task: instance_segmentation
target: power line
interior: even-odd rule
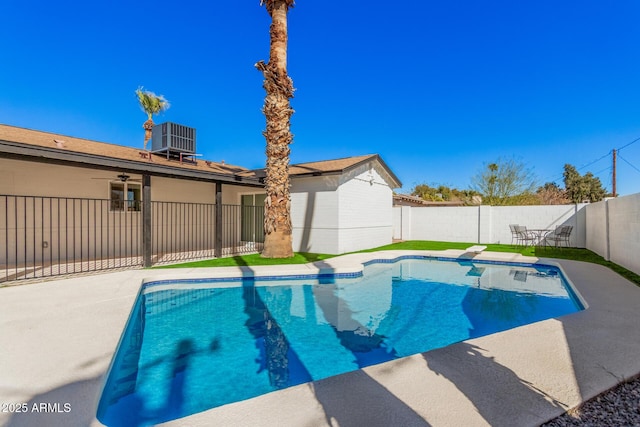
[[[579,168],[577,168],[578,171],[595,163],[607,157],[611,154],[612,151],[609,151],[608,153],[601,157],[587,164],[582,166]]]
[[[598,176],[600,174],[605,171],[609,171],[612,170],[612,167],[610,166],[607,167],[597,172],[593,173],[594,176]]]
[[[613,167],[609,166],[593,174],[594,177],[596,177],[601,180],[602,183],[607,182],[613,189]],[[607,181],[604,176],[602,177],[598,176],[602,173],[606,171],[607,171],[611,172],[605,177],[609,179]]]
[[[618,152],[622,149],[627,147],[635,143],[636,142],[640,141],[640,137],[639,137],[625,145],[624,146],[617,149]]]
[[[626,162],[627,164],[640,173],[640,169],[635,166],[625,159],[618,154],[618,158],[619,158]]]
[[[605,177],[600,177],[599,175],[604,172],[606,171],[610,171],[611,173],[606,177],[609,178],[608,183],[609,184],[613,187],[613,180],[612,178],[613,168],[609,166],[597,172],[591,174],[595,177],[601,180],[601,184],[605,182]]]
[[[576,171],[579,171],[589,166],[594,164],[607,157],[610,155],[612,151],[609,151],[608,153],[597,159],[582,166],[578,168],[576,168]],[[550,181],[554,182],[562,178],[564,178],[564,173],[563,173],[559,175],[554,175],[554,177]],[[548,177],[545,182],[550,182]],[[629,145],[631,144],[627,144],[627,146]],[[637,139],[640,140],[640,138]]]
[[[639,172],[640,170],[634,166],[625,159],[619,156],[619,152],[623,149],[639,141],[640,141],[640,137],[639,137],[621,147],[617,149],[618,157],[625,161],[627,163],[633,168]],[[610,156],[612,152],[612,150],[595,160],[592,161],[576,169],[578,171],[579,171],[600,161]],[[550,179],[551,182],[554,182],[564,177],[564,173],[559,175],[555,175],[554,178]],[[607,169],[604,169],[599,172],[593,175],[597,175]],[[547,178],[546,182],[549,182],[549,178]],[[611,167],[606,168],[610,169]]]

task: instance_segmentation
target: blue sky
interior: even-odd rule
[[[611,190],[611,150],[621,148],[617,171],[618,194],[640,193],[640,141],[631,143],[640,136],[640,4],[637,0],[595,1],[437,1],[409,0],[396,4],[377,0],[333,2],[299,0],[289,14],[289,71],[297,91],[293,101],[291,163],[379,153],[404,184],[399,192],[408,192],[418,183],[466,188],[484,165],[500,158],[515,158],[531,168],[541,184],[552,180],[561,184],[564,163],[575,165],[582,174],[591,171]],[[265,166],[262,76],[252,65],[260,59],[268,60],[268,29],[270,18],[258,0],[213,1],[124,1],[100,2],[4,0],[0,20],[0,123],[142,148],[144,113],[140,110],[134,92],[139,85],[167,97],[172,107],[154,121],[173,121],[197,128],[197,151],[209,159],[255,168]]]

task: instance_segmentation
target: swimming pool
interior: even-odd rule
[[[206,280],[187,280],[175,282],[153,282],[145,284],[136,302],[112,364],[98,410],[98,420],[107,425],[147,425],[178,418],[287,387],[359,369],[363,367],[438,348],[454,343],[577,311],[583,308],[560,271],[556,267],[539,264],[501,263],[421,257],[403,257],[392,262],[370,261],[361,274]]]

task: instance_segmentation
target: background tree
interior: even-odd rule
[[[290,147],[293,137],[290,131],[290,119],[294,111],[289,105],[294,91],[292,79],[287,75],[287,17],[288,9],[293,6],[294,0],[262,0],[260,6],[265,5],[272,21],[270,27],[270,54],[268,64],[261,60],[254,66],[263,73],[264,79],[263,86],[266,92],[265,102],[262,110],[265,115],[267,124],[263,134],[266,140],[266,169],[265,188],[266,192],[264,229],[265,233],[264,249],[261,256],[267,258],[287,258],[293,256],[292,243],[292,228],[290,214],[290,180],[289,175]]]
[[[532,197],[535,187],[535,177],[531,169],[528,169],[525,164],[514,159],[498,159],[498,162],[486,164],[484,169],[479,172],[476,176],[472,177],[472,189],[481,194],[483,198],[483,203],[493,205],[521,204],[525,201],[533,201]]]
[[[442,193],[438,191],[438,188],[432,187],[427,184],[418,184],[411,190],[411,195],[417,196],[424,200],[431,201],[445,201],[449,200],[449,193],[447,192]]]
[[[531,205],[540,205],[541,201],[537,194],[532,192],[527,191],[514,196],[507,197],[502,205],[520,206]]]
[[[537,188],[536,194],[540,200],[540,204],[550,205],[554,205],[567,204],[572,203],[567,196],[566,191],[553,182],[549,182],[544,184],[544,186]]]
[[[586,194],[586,190],[584,187],[581,176],[575,167],[569,164],[565,164],[563,173],[565,188],[567,192],[567,197],[574,203],[579,203],[583,200]]]
[[[170,103],[161,94],[159,96],[152,92],[144,90],[142,86],[135,91],[141,107],[148,117],[147,121],[144,122],[143,127],[145,129],[144,150],[146,150],[148,140],[152,138],[152,130],[154,125],[153,116],[165,111],[170,107]]]
[[[586,201],[591,202],[595,202],[603,200],[606,195],[606,191],[603,187],[600,179],[594,176],[591,172],[587,172],[584,176],[581,176],[575,167],[569,164],[565,164],[563,174],[567,197],[574,203],[581,203]]]
[[[435,187],[423,183],[414,186],[410,194],[416,196],[428,201],[459,201],[465,204],[474,204],[474,196],[478,196],[478,192],[471,190],[460,190],[443,185],[439,185]]]
[[[594,202],[601,201],[606,197],[607,193],[601,182],[599,178],[594,176],[591,172],[587,172],[582,178],[587,182],[588,194],[588,198],[590,202]]]

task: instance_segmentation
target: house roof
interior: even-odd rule
[[[417,206],[464,206],[464,202],[460,201],[428,201],[421,198],[417,196],[402,194],[393,194],[394,204],[400,205],[404,202]]]
[[[341,174],[358,167],[371,161],[377,161],[383,168],[391,180],[394,188],[401,187],[401,183],[397,176],[392,172],[378,154],[371,154],[369,155],[355,156],[330,160],[302,163],[290,165],[289,170],[290,176],[316,176],[336,174]],[[265,176],[265,169],[259,169],[246,172],[261,178]]]
[[[105,169],[140,173],[144,172],[164,176],[176,176],[184,178],[227,182],[242,185],[262,186],[262,179],[265,175],[264,169],[252,170],[243,167],[205,160],[183,161],[159,155],[152,155],[140,149],[40,131],[0,124],[0,157],[11,157],[22,159],[28,157],[36,161],[70,164],[82,164]],[[344,158],[291,165],[289,171],[291,176],[315,176],[344,173],[370,161],[377,161],[387,173],[395,188],[402,186],[400,181],[377,154]]]
[[[180,176],[185,178],[229,182],[248,185],[262,185],[255,176],[245,174],[248,170],[242,167],[223,163],[200,160],[193,162],[168,159],[164,156],[151,155],[140,149],[40,131],[0,124],[0,156],[20,158],[29,157],[35,160],[70,164],[71,163],[95,166],[107,169],[149,173],[167,176]]]
[[[426,202],[423,199],[417,196],[402,194],[397,194],[393,193],[393,199],[394,205],[402,203],[402,202],[407,203],[413,205],[422,205]]]

